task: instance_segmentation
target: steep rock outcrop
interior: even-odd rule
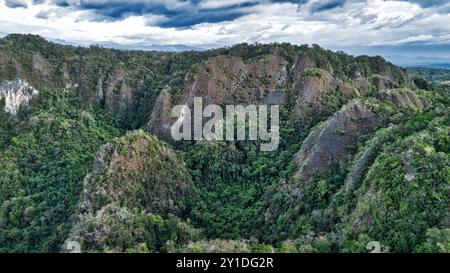
[[[376,98],[382,101],[389,101],[397,107],[408,107],[413,108],[419,110],[423,110],[429,107],[429,103],[426,98],[420,97],[414,93],[408,90],[389,90],[380,92],[375,95]]]
[[[262,102],[272,92],[285,86],[288,72],[287,67],[288,62],[282,57],[275,55],[270,55],[249,63],[245,63],[241,58],[226,56],[218,56],[211,59],[205,64],[200,66],[194,73],[192,82],[188,83],[185,94],[181,101],[191,103],[190,99],[194,96],[203,98],[205,104],[210,104],[214,103],[219,105],[229,103],[243,103],[247,104],[251,103]]]
[[[315,69],[311,72],[306,74],[298,88],[294,110],[296,114],[302,118],[308,118],[314,113],[320,112],[324,102],[324,96],[330,94],[341,97],[345,97],[349,99],[357,95],[357,91],[349,84],[334,78],[326,71],[321,69]]]
[[[276,91],[269,94],[264,103],[268,105],[283,105],[287,103],[288,97],[287,93],[285,92],[280,91]]]
[[[363,150],[359,152],[356,156],[346,180],[345,185],[345,191],[347,198],[351,195],[354,189],[358,187],[363,179],[365,174],[370,166],[373,162],[380,151],[383,144],[392,140],[394,134],[398,129],[395,125],[379,130],[373,138],[367,142]]]
[[[164,89],[159,95],[155,103],[147,128],[156,136],[160,139],[171,140],[171,133],[172,119],[171,115],[172,105],[172,96],[169,90]]]
[[[104,96],[105,104],[106,108],[112,112],[120,113],[121,115],[125,115],[127,111],[133,106],[133,89],[128,85],[126,72],[122,70],[116,70],[110,77],[106,83],[106,88],[104,91]]]
[[[82,246],[91,245],[99,246],[107,244],[108,240],[115,241],[109,236],[114,236],[113,227],[119,225],[124,226],[128,223],[132,224],[137,216],[133,214],[149,213],[164,216],[181,213],[186,206],[186,197],[192,192],[192,185],[190,177],[184,164],[167,145],[142,131],[135,131],[111,143],[103,146],[98,153],[94,164],[91,173],[87,175],[84,181],[82,199],[79,206],[79,211],[67,242],[79,242]]]
[[[334,164],[342,165],[352,158],[352,155],[360,138],[380,125],[380,123],[375,113],[358,101],[345,106],[345,107],[311,133],[304,142],[300,151],[297,155],[295,160],[298,162],[299,169],[293,178],[303,181],[307,181],[315,175],[325,172],[328,168]]]
[[[49,74],[49,70],[48,65],[45,61],[39,54],[35,54],[32,58],[32,63],[33,69],[34,69],[44,76],[48,76]]]
[[[390,127],[384,128],[377,132],[375,136],[366,144],[364,148],[355,158],[346,181],[346,194],[347,196],[351,194],[353,190],[359,186],[364,177],[363,176],[375,159],[384,143],[388,143],[394,141],[394,136],[399,134],[399,130],[398,126],[392,125]],[[379,101],[392,103],[395,107],[402,108],[409,108],[418,111],[426,110],[431,105],[426,98],[419,96],[415,93],[408,90],[389,90],[377,93],[375,96]],[[410,165],[406,163],[406,168],[408,171],[405,175],[406,180],[412,179],[414,176],[414,170]]]
[[[245,62],[242,58],[230,56],[218,56],[211,58],[205,63],[200,64],[188,77],[181,93],[173,96],[169,90],[163,90],[158,97],[154,107],[147,127],[158,137],[167,141],[171,141],[170,134],[170,127],[173,121],[171,118],[171,106],[176,105],[188,105],[192,109],[194,97],[201,97],[203,100],[203,105],[215,104],[219,105],[232,104],[283,104],[287,102],[288,96],[284,89],[286,89],[288,78],[288,61],[277,55],[272,54],[250,62]]]
[[[4,100],[4,111],[8,112],[14,115],[18,112],[19,108],[23,105],[27,105],[33,96],[37,95],[39,92],[25,81],[18,79],[13,81],[4,81],[0,83],[0,100]]]
[[[139,207],[155,213],[163,214],[180,212],[184,205],[183,200],[191,188],[191,181],[183,162],[178,159],[176,155],[167,145],[142,131],[130,133],[110,144],[103,146],[98,154],[91,173],[85,178],[81,211],[95,211],[110,203],[116,203],[126,207]]]
[[[386,125],[383,115],[376,110],[378,103],[383,102],[389,102],[398,108],[410,108],[417,111],[421,111],[428,107],[429,105],[426,99],[418,96],[413,92],[405,90],[392,90],[377,93],[374,107],[365,105],[364,102],[357,100],[343,107],[343,109],[335,114],[311,133],[304,142],[301,149],[297,155],[296,159],[298,163],[299,169],[294,178],[305,181],[310,179],[314,175],[319,175],[324,172],[331,166],[335,164],[343,166],[349,162],[353,158],[358,143],[364,136],[382,126]],[[361,158],[363,159],[371,154],[369,149],[366,155]]]
[[[398,113],[407,113],[412,115],[416,112],[423,110],[422,106],[428,103],[424,98],[410,91],[404,90],[389,90],[390,96],[382,95],[378,98],[367,98],[355,100],[346,105],[326,121],[315,128],[304,141],[291,166],[295,173],[289,177],[282,177],[277,185],[267,191],[265,199],[269,200],[265,214],[265,223],[270,227],[281,221],[285,221],[288,214],[289,220],[305,227],[311,225],[320,229],[331,231],[339,222],[344,208],[337,208],[335,203],[343,197],[347,200],[352,199],[359,192],[367,177],[374,174],[369,170],[376,166],[375,162],[386,144],[391,143],[405,131],[395,125],[385,128],[390,122],[394,122]],[[417,179],[417,168],[411,164],[409,152],[404,157],[401,177],[407,181]],[[380,193],[369,188],[361,200],[362,205],[358,205],[355,210],[372,208],[362,204],[371,200],[379,200]],[[369,211],[363,214],[357,213],[353,225],[358,226],[370,226],[371,216]],[[298,234],[299,231],[288,228],[278,233],[282,239],[289,234]],[[410,98],[397,105],[393,102],[403,97]],[[358,147],[367,139],[366,145],[362,147],[357,155]],[[269,228],[268,232],[272,234],[275,230]],[[362,232],[357,228],[355,232]],[[381,205],[375,202],[374,206]]]

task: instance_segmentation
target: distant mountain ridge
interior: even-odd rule
[[[360,55],[365,54],[373,56],[378,55],[382,56],[393,63],[400,66],[407,67],[415,67],[446,68],[450,68],[450,44],[406,44],[402,45],[393,45],[363,46],[344,48],[341,49],[351,54]]]
[[[111,43],[100,44],[108,49],[109,48],[127,50],[136,50],[151,51],[172,52],[197,51],[203,51],[207,50],[199,47],[196,47],[179,44],[167,45],[123,45]]]
[[[381,56],[393,63],[399,66],[406,67],[422,67],[450,69],[450,44],[405,44],[403,45],[387,45],[365,46],[352,46],[346,47],[330,46],[326,48],[334,50],[340,50],[353,55]],[[196,51],[205,51],[220,47],[212,45],[202,46],[196,46],[181,44],[122,44],[111,42],[103,42],[87,44],[81,44],[59,39],[47,39],[53,42],[66,45],[89,47],[91,45],[96,45],[107,48],[123,50],[135,50],[150,51],[173,52]],[[0,38],[9,34],[0,32]]]

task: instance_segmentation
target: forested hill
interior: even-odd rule
[[[174,94],[182,93],[191,79],[196,74],[202,73],[204,69],[212,69],[211,65],[224,65],[218,74],[226,74],[228,69],[235,69],[234,74],[226,75],[230,81],[241,70],[255,69],[256,86],[242,86],[255,89],[266,82],[276,81],[269,78],[271,74],[278,73],[281,68],[286,68],[287,76],[295,77],[278,86],[262,86],[281,89],[285,89],[299,77],[303,70],[318,68],[330,73],[333,77],[344,80],[367,76],[374,85],[388,84],[397,87],[404,85],[408,79],[405,71],[388,63],[380,57],[371,58],[364,56],[355,58],[343,53],[335,53],[323,49],[318,46],[295,46],[288,44],[254,45],[242,44],[229,48],[200,52],[171,53],[136,51],[124,51],[94,47],[89,48],[66,46],[50,43],[38,36],[12,34],[0,40],[0,81],[22,79],[37,89],[66,89],[72,91],[72,95],[80,98],[84,105],[103,108],[115,114],[122,121],[122,126],[131,129],[139,128],[147,122],[157,97],[164,88],[170,88]],[[224,63],[219,62],[224,58]]]
[[[316,45],[269,44],[241,45],[202,52],[177,53],[115,50],[97,47],[83,48],[50,43],[38,36],[12,34],[0,40],[0,252],[60,252],[76,241],[85,252],[273,252],[366,252],[369,241],[380,241],[383,251],[402,252],[449,252],[449,195],[450,183],[449,86],[433,83],[387,62],[381,57],[354,57],[344,53],[325,50]],[[175,142],[170,138],[171,108],[178,104],[191,104],[194,96],[203,98],[205,104],[281,104],[280,147],[275,152],[260,152],[258,141]]]

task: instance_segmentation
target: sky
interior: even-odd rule
[[[30,33],[40,35],[47,39],[79,45],[101,44],[118,46],[126,48],[142,48],[153,45],[184,45],[203,49],[227,46],[243,42],[252,43],[289,42],[295,44],[318,44],[326,48],[343,50],[357,54],[373,52],[393,59],[408,56],[411,60],[432,59],[450,60],[450,1],[446,0],[314,0],[108,0],[0,0],[0,33]]]

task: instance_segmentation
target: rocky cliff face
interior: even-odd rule
[[[169,90],[164,89],[159,95],[156,101],[149,121],[148,128],[150,131],[161,139],[167,140],[171,140],[171,128],[173,121],[171,116],[172,106],[173,106],[172,101],[172,96]]]
[[[321,112],[325,102],[325,96],[331,95],[343,98],[348,100],[361,94],[364,95],[364,91],[360,91],[355,87],[348,83],[346,83],[333,77],[327,71],[319,69],[308,70],[297,88],[298,92],[296,99],[294,111],[300,118],[307,119],[316,113]]]
[[[294,220],[300,214],[308,215],[310,223],[329,230],[337,224],[337,219],[349,211],[354,214],[345,220],[353,221],[354,227],[350,223],[348,229],[356,233],[371,230],[370,225],[371,221],[370,209],[366,206],[368,202],[375,206],[381,206],[383,193],[374,191],[369,184],[365,184],[368,176],[377,177],[371,170],[380,167],[375,163],[385,145],[389,145],[398,137],[405,133],[404,129],[390,123],[394,115],[402,111],[419,113],[427,110],[430,106],[429,100],[411,91],[403,90],[387,90],[376,93],[375,98],[371,97],[352,101],[324,122],[315,127],[304,141],[292,164],[296,170],[290,178],[281,180],[275,188],[270,190],[267,194],[279,194],[283,201],[282,210],[279,206],[269,205],[265,215],[267,223],[273,223],[281,219],[277,218],[286,211],[291,211]],[[416,178],[416,170],[411,164],[411,150],[404,150],[400,156],[404,166],[399,175],[409,182]],[[336,208],[336,201],[345,196],[349,201],[354,195],[357,188],[356,194],[361,197],[360,203],[354,208]],[[383,109],[387,108],[394,108],[390,114]],[[364,193],[361,193],[361,184],[366,186]],[[325,187],[327,191],[320,192],[320,187]],[[334,197],[330,199],[317,194]],[[335,176],[336,180],[329,178]],[[406,145],[401,149],[406,149]]]
[[[288,62],[282,57],[275,55],[270,55],[246,64],[241,58],[235,57],[218,56],[208,60],[206,64],[202,65],[195,71],[192,82],[187,84],[182,101],[184,101],[188,104],[193,103],[189,100],[194,96],[203,97],[206,104],[214,103],[220,105],[228,103],[242,103],[247,104],[261,102],[272,92],[286,87],[288,73],[287,68]]]
[[[379,74],[371,75],[356,69],[349,72],[347,81],[337,78],[330,63],[322,64],[314,61],[309,57],[297,52],[292,52],[294,57],[288,58],[276,52],[272,52],[269,54],[248,60],[237,56],[226,56],[222,55],[211,57],[199,64],[187,76],[181,89],[175,93],[174,89],[162,91],[155,105],[147,127],[160,138],[169,141],[170,129],[167,125],[175,120],[169,119],[171,107],[175,105],[185,105],[192,106],[194,97],[202,97],[204,105],[213,104],[221,105],[232,104],[270,104],[287,105],[300,118],[308,121],[314,119],[323,114],[328,115],[330,106],[339,108],[354,98],[363,97],[392,88],[413,86],[412,80],[407,73],[401,70],[395,71],[387,64],[380,64],[376,69]],[[160,106],[163,99],[164,107]]]
[[[389,101],[397,107],[409,107],[418,110],[423,110],[429,107],[429,102],[425,98],[418,96],[414,93],[408,90],[385,90],[380,92],[375,95],[376,98],[382,101]]]
[[[94,249],[107,246],[109,242],[114,241],[114,228],[127,222],[132,223],[137,216],[135,211],[140,210],[139,214],[153,214],[165,216],[173,214],[178,215],[185,209],[185,198],[192,192],[192,182],[184,164],[168,146],[142,131],[136,131],[102,147],[98,153],[94,164],[91,173],[87,175],[84,181],[82,198],[72,232],[67,242],[77,242],[86,247],[90,246]]]
[[[0,80],[23,79],[38,90],[45,88],[65,88],[84,99],[85,103],[97,107],[103,107],[116,116],[131,129],[136,129],[149,123],[151,116],[167,116],[167,113],[153,113],[164,109],[154,109],[158,95],[165,89],[170,88],[171,104],[191,104],[195,96],[204,98],[204,104],[233,104],[284,103],[293,107],[298,115],[304,118],[321,112],[328,96],[345,97],[344,103],[356,96],[365,96],[369,91],[411,86],[411,80],[406,72],[391,65],[383,60],[370,61],[340,56],[317,47],[304,48],[285,45],[273,45],[261,46],[261,53],[249,57],[242,53],[240,47],[203,53],[168,54],[145,52],[126,52],[99,48],[87,49],[66,47],[48,42],[39,37],[30,35],[25,36],[11,35],[0,41]],[[166,134],[166,121],[159,125],[153,119],[151,128],[154,133],[164,139]],[[326,56],[353,62],[353,68],[343,70],[342,63],[338,72],[332,59]],[[13,49],[25,44],[29,46],[20,56]],[[317,70],[323,71],[321,76],[314,75]]]
[[[328,170],[330,166],[334,164],[342,166],[352,158],[352,155],[356,148],[358,143],[364,135],[377,128],[381,123],[374,112],[359,102],[354,102],[346,106],[327,121],[320,126],[310,134],[303,144],[301,149],[296,158],[299,168],[293,179],[304,181],[308,181],[313,175],[317,175]]]
[[[183,209],[183,199],[191,189],[191,183],[184,164],[168,146],[142,131],[138,131],[128,134],[115,142],[102,147],[98,154],[91,173],[86,178],[84,182],[83,199],[81,206],[81,211],[95,211],[110,203],[116,203],[128,208],[139,207],[158,214],[177,213]]]
[[[381,91],[376,95],[377,101],[373,104],[367,103],[357,100],[345,106],[325,122],[316,128],[306,139],[296,157],[298,164],[298,171],[293,178],[303,181],[307,181],[314,175],[319,175],[327,170],[333,165],[342,167],[353,159],[354,154],[363,137],[379,128],[386,126],[387,121],[385,117],[377,112],[378,103],[391,103],[398,108],[409,108],[415,111],[421,111],[427,108],[429,104],[426,99],[418,96],[410,91],[400,90]]]
[[[234,105],[239,104],[243,105],[254,104],[260,104],[278,102],[283,105],[287,100],[286,88],[288,77],[288,61],[283,57],[276,55],[269,55],[250,62],[245,62],[242,58],[229,56],[219,56],[208,59],[205,63],[201,63],[195,70],[191,72],[181,92],[175,96],[171,95],[170,91],[164,90],[161,92],[155,104],[148,126],[153,133],[164,140],[171,141],[170,137],[170,124],[174,123],[170,117],[172,106],[177,105],[188,105],[192,108],[194,97],[202,97],[204,105],[214,104],[221,105],[229,104]]]
[[[4,111],[8,112],[14,115],[18,112],[19,108],[23,105],[28,105],[29,101],[31,100],[33,96],[37,95],[39,92],[25,81],[23,80],[15,80],[13,81],[4,81],[0,83],[0,100],[4,100]]]

